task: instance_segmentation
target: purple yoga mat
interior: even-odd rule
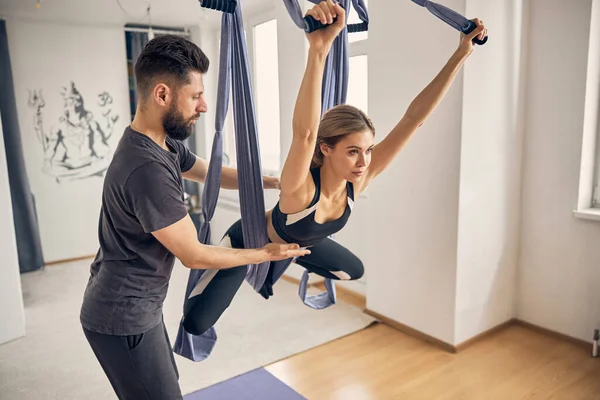
[[[212,386],[184,396],[184,400],[258,400],[308,400],[296,392],[264,369],[260,368],[244,374],[216,384]]]

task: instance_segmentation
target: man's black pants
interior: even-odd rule
[[[179,376],[171,345],[163,321],[159,324],[142,334],[126,336],[116,336],[102,334],[83,329],[86,337],[117,395],[120,400],[142,400],[149,399],[174,400],[183,399],[178,382]]]

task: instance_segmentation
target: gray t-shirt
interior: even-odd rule
[[[180,221],[187,213],[184,198],[182,173],[193,167],[196,158],[183,144],[168,137],[166,142],[171,151],[165,150],[148,137],[127,127],[121,139],[105,176],[98,232],[100,248],[90,268],[91,275],[86,288],[80,315],[80,320],[84,328],[100,333],[114,335],[134,335],[147,331],[161,321],[163,303],[167,293],[168,285],[174,263],[174,255],[150,233]]]

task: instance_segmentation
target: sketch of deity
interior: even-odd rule
[[[95,116],[85,104],[84,98],[72,81],[69,86],[63,87],[60,93],[63,99],[63,112],[48,129],[44,127],[44,120],[43,109],[46,105],[41,90],[30,91],[28,104],[35,110],[34,118],[34,130],[42,146],[44,157],[43,172],[55,178],[58,183],[97,176],[103,176],[108,167],[112,153],[112,149],[108,142],[113,133],[115,123],[119,120],[119,116],[114,114],[111,108],[113,100],[110,94],[105,92],[98,95],[97,102],[100,117]]]

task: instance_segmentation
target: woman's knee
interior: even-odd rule
[[[364,267],[362,263],[359,259],[350,261],[339,270],[328,271],[332,274],[339,280],[356,280],[361,278],[364,274]]]
[[[361,260],[357,259],[352,264],[352,268],[350,268],[349,274],[351,278],[349,279],[352,280],[357,280],[361,278],[364,274],[364,266]]]

